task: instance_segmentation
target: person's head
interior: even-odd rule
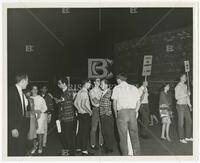
[[[101,85],[100,86],[102,90],[104,90],[108,89],[109,85],[109,81],[107,79],[103,79],[102,81],[101,79]]]
[[[47,86],[42,86],[41,89],[40,89],[42,94],[46,94],[48,91],[48,90]]]
[[[142,83],[143,86],[146,87],[148,86],[148,81],[145,81],[145,79]]]
[[[31,90],[32,96],[36,96],[38,93],[38,87],[35,85],[33,85]]]
[[[170,88],[170,84],[168,83],[164,83],[162,89],[163,91],[168,92]]]
[[[118,84],[122,83],[122,82],[127,80],[127,75],[125,73],[121,73],[117,75],[116,79]]]
[[[26,89],[26,88],[28,84],[28,75],[24,73],[20,73],[16,75],[15,80],[16,84],[20,86],[22,89]]]
[[[31,95],[31,90],[30,89],[26,89],[25,91],[24,89],[24,93],[27,98],[29,98]]]
[[[68,80],[66,78],[62,78],[58,80],[58,87],[63,90],[63,89],[67,88],[68,84]]]
[[[99,87],[101,82],[102,81],[98,78],[97,77],[94,81],[94,85],[95,87]]]
[[[87,89],[90,89],[91,85],[91,81],[88,79],[82,81],[82,86]]]
[[[180,81],[182,82],[186,82],[187,78],[186,79],[186,74],[184,73],[183,72],[180,76]]]

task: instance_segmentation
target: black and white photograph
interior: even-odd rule
[[[198,24],[197,13],[198,9],[197,2],[188,1],[184,2],[155,3],[127,4],[123,5],[117,4],[98,4],[73,5],[61,3],[28,3],[19,1],[13,4],[3,3],[3,32],[2,83],[3,125],[2,129],[3,145],[2,151],[5,160],[15,158],[19,159],[50,158],[67,159],[74,158],[97,158],[103,156],[104,159],[111,157],[135,159],[162,157],[183,160],[180,158],[197,159],[199,131],[198,126],[199,112],[198,97],[199,93],[198,76],[199,67],[198,56]]]

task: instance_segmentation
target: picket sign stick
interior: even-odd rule
[[[190,89],[189,78],[189,72],[187,72],[187,84],[188,90],[190,93]]]

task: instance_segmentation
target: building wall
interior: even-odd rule
[[[190,60],[190,66],[191,70],[190,75],[190,79],[192,79],[192,66],[193,44],[192,31],[192,27],[188,27],[179,29],[170,31],[148,36],[142,39],[140,38],[122,42],[114,44],[114,68],[116,73],[121,72],[126,72],[131,80],[137,82],[141,77],[142,71],[143,59],[144,55],[153,55],[152,74],[148,79],[150,82],[150,87],[156,91],[158,91],[158,89],[164,81],[170,81],[173,83],[177,81],[180,73],[184,71],[184,60]]]

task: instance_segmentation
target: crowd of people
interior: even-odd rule
[[[65,78],[60,78],[57,83],[58,88],[60,88],[61,92],[59,97],[54,97],[48,90],[47,86],[43,86],[39,89],[37,85],[32,85],[30,90],[27,87],[28,83],[28,77],[25,73],[16,75],[16,83],[13,87],[9,88],[8,97],[8,156],[21,156],[38,154],[42,154],[47,144],[48,123],[52,121],[52,116],[55,104],[59,107],[57,109],[58,117],[55,123],[58,131],[62,147],[60,155],[65,156],[75,156],[77,152],[83,156],[95,155],[88,151],[89,146],[94,150],[101,148],[105,154],[113,152],[115,135],[114,124],[116,123],[119,139],[120,151],[123,156],[132,155],[141,155],[141,148],[139,138],[149,139],[149,125],[153,125],[153,119],[158,123],[158,119],[154,114],[150,114],[149,107],[149,102],[148,81],[144,80],[141,86],[137,87],[128,83],[126,74],[122,73],[116,76],[117,85],[112,90],[108,79],[95,79],[93,83],[89,79],[82,81],[82,87],[76,94],[69,86],[69,81]],[[175,88],[175,94],[178,125],[178,135],[181,143],[186,143],[189,141],[193,141],[192,136],[192,127],[191,112],[192,106],[190,100],[191,93],[186,84],[187,79],[185,74],[180,74],[180,81]],[[159,113],[162,125],[161,139],[171,142],[170,133],[170,128],[172,113],[172,100],[169,91],[170,87],[170,83],[164,83],[159,99]],[[138,123],[140,123],[141,129],[138,131]]]

